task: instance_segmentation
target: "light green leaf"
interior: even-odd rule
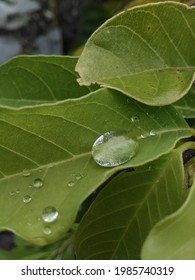
[[[178,140],[191,135],[191,131],[187,124],[172,106],[165,106],[161,108],[151,107],[126,98],[122,93],[111,90],[103,89],[77,99],[69,100],[56,104],[13,110],[4,108],[0,108],[0,132],[1,136],[0,141],[0,229],[10,229],[26,240],[36,244],[47,244],[59,239],[68,231],[74,221],[81,203],[99,186],[113,174],[119,170],[133,166],[138,166],[155,159],[172,150]],[[98,166],[91,157],[91,147],[96,139],[105,132],[119,129],[128,131],[138,138],[139,146],[138,152],[130,161],[123,165],[115,168],[105,168]],[[53,206],[58,210],[59,214],[57,221],[50,225],[51,233],[45,234],[45,226],[49,226],[41,220],[42,210],[48,206]],[[33,187],[33,181],[38,178],[43,181],[43,185],[40,189]],[[28,194],[32,200],[28,203],[24,203],[23,199]],[[138,116],[138,121],[132,122],[132,116]],[[152,129],[155,135],[149,135]],[[26,170],[31,171],[29,177]]]
[[[175,151],[173,151],[167,155],[163,156],[157,160],[146,166],[140,171],[122,173],[111,181],[99,195],[80,224],[76,237],[76,251],[79,259],[140,259],[140,255],[141,247],[146,237],[153,226],[160,220],[167,215],[175,211],[181,205],[182,199],[182,188],[184,180],[184,174],[182,160],[180,154]]]
[[[80,76],[79,83],[82,85],[88,85],[92,83],[97,83],[105,87],[114,88],[135,99],[146,104],[153,105],[161,105],[170,104],[178,100],[188,92],[194,79],[195,65],[195,23],[194,19],[195,15],[195,9],[182,4],[171,2],[164,2],[137,7],[123,12],[109,20],[98,29],[89,39],[77,64],[76,69]]]
[[[76,81],[77,75],[74,69],[78,59],[76,57],[60,56],[18,56],[1,65],[0,68],[0,105],[15,107],[17,107],[47,103],[51,103],[68,98],[76,98],[85,95],[91,91],[88,87],[80,87]]]
[[[193,84],[192,88],[190,90],[187,95],[180,100],[173,104],[174,106],[180,113],[184,118],[195,118],[195,84]]]
[[[195,208],[195,180],[190,190],[190,192],[185,202],[179,210],[158,223],[152,230],[146,240],[142,249],[142,259],[151,259],[184,260],[195,259],[195,222],[194,218]]]

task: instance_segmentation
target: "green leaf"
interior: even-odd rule
[[[60,56],[18,56],[1,65],[0,68],[0,105],[15,107],[17,107],[47,103],[51,103],[70,98],[76,98],[85,95],[91,91],[88,87],[80,87],[76,81],[77,75],[74,69],[78,59],[76,57]]]
[[[172,106],[165,106],[161,108],[151,107],[126,98],[122,93],[111,90],[103,89],[77,99],[64,101],[57,104],[33,107],[14,110],[4,108],[0,108],[0,135],[3,135],[0,139],[0,229],[9,229],[30,242],[37,244],[47,244],[62,238],[69,229],[74,221],[81,203],[99,186],[113,174],[119,170],[134,166],[139,166],[157,158],[173,149],[178,140],[191,135],[191,131],[187,124]],[[91,147],[95,140],[103,133],[117,129],[130,131],[137,138],[139,143],[138,152],[130,161],[123,165],[115,168],[105,168],[98,166],[91,157]],[[46,225],[41,218],[42,210],[48,206],[55,207],[59,213],[57,221],[50,225],[51,234],[44,234]],[[38,178],[43,181],[43,185],[40,189],[33,187],[33,181]],[[32,200],[28,203],[24,203],[22,198],[28,194]],[[132,122],[132,116],[140,117],[138,122]],[[155,135],[150,135],[151,129]],[[74,186],[71,185],[74,180]]]
[[[164,259],[171,260],[169,259],[178,260],[184,260],[195,259],[195,223],[194,219],[195,207],[195,180],[187,198],[187,199],[183,205],[178,211],[164,219],[155,226],[150,233],[145,242],[142,251],[142,259]]]
[[[138,171],[122,173],[111,181],[100,194],[95,201],[82,221],[78,229],[76,237],[76,252],[79,259],[140,259],[140,253],[141,247],[146,237],[153,226],[160,220],[167,215],[175,211],[181,205],[182,199],[182,190],[184,179],[184,174],[182,160],[180,155],[177,151],[173,151],[167,155],[165,155]]]
[[[195,84],[193,84],[192,88],[190,90],[187,95],[180,100],[173,104],[174,106],[180,113],[184,118],[195,118]]]
[[[135,99],[146,104],[153,105],[161,105],[170,104],[178,100],[188,92],[194,79],[195,65],[195,54],[194,50],[195,46],[195,8],[190,8],[182,4],[171,2],[164,2],[137,7],[123,12],[109,20],[98,29],[91,37],[88,41],[80,58],[76,66],[76,70],[79,74],[81,78],[78,80],[81,85],[88,85],[92,83],[97,83],[104,87],[114,88]]]

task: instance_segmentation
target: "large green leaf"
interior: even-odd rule
[[[153,162],[152,165],[147,165],[139,171],[122,173],[111,181],[100,194],[97,198],[79,226],[76,238],[76,251],[79,259],[140,259],[140,255],[141,247],[146,237],[153,226],[164,217],[177,209],[181,205],[182,199],[182,190],[184,178],[183,166],[180,154],[173,150],[172,152]]]
[[[190,190],[190,192],[185,202],[179,210],[173,214],[169,216],[157,224],[152,230],[146,240],[143,247],[142,252],[142,259],[169,259],[180,260],[195,259],[195,222],[194,218],[195,208],[195,180]],[[195,166],[194,171],[193,176],[195,173]]]
[[[29,105],[34,105],[51,102],[50,103],[69,98],[74,98],[82,96],[90,92],[90,89],[86,87],[80,87],[76,81],[77,75],[74,69],[78,59],[76,57],[60,56],[18,56],[1,65],[0,68],[0,104],[5,106],[18,107]]]
[[[133,166],[138,166],[155,159],[171,150],[179,139],[190,136],[191,132],[187,124],[172,106],[165,106],[161,108],[151,107],[126,98],[122,93],[111,90],[103,89],[77,99],[69,100],[56,104],[11,110],[13,109],[0,108],[0,132],[1,136],[0,141],[0,228],[12,230],[25,239],[38,244],[45,244],[61,238],[70,227],[74,220],[80,205],[93,191],[114,173],[118,170]],[[97,165],[91,157],[91,148],[94,141],[105,132],[118,129],[130,131],[134,137],[136,136],[139,142],[139,148],[137,153],[130,161],[123,165],[115,168],[104,168]],[[41,215],[43,209],[48,206],[54,206],[59,212],[59,219],[51,225],[51,234],[44,234],[46,223],[42,222]],[[43,180],[43,187],[39,189],[31,186],[36,178]],[[28,194],[32,199],[30,203],[24,203],[22,198]],[[30,176],[28,173],[25,169],[30,171]]]
[[[193,84],[192,88],[190,90],[187,95],[180,100],[173,104],[176,109],[181,113],[184,118],[195,118],[195,84]]]
[[[96,31],[88,41],[80,58],[77,64],[76,69],[80,76],[79,83],[83,85],[88,85],[92,83],[97,83],[103,86],[116,89],[137,100],[150,105],[163,105],[172,103],[178,100],[188,92],[193,82],[195,69],[195,54],[194,50],[195,46],[195,8],[190,8],[185,5],[173,2],[163,2],[137,7],[123,12],[109,20]]]

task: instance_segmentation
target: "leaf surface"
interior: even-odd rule
[[[194,219],[195,207],[195,180],[189,194],[185,202],[179,210],[173,214],[169,216],[157,224],[152,230],[146,240],[143,247],[142,252],[142,259],[151,259],[184,260],[195,259],[195,223]]]
[[[62,56],[18,56],[1,65],[0,68],[0,105],[3,105],[13,107],[19,107],[46,103],[50,103],[69,98],[76,98],[84,95],[90,92],[90,88],[84,87],[80,87],[76,81],[77,75],[74,69],[78,59],[76,57]]]
[[[195,84],[193,84],[192,88],[190,90],[187,94],[186,96],[185,96],[181,99],[172,105],[174,105],[174,106],[180,113],[184,118],[195,118]]]
[[[79,259],[140,259],[140,255],[141,247],[146,237],[153,226],[160,220],[167,215],[175,211],[181,205],[182,199],[182,190],[184,178],[184,174],[181,157],[175,150],[167,155],[163,156],[140,170],[132,172],[126,172],[119,175],[112,180],[99,195],[85,216],[80,225],[76,237],[76,251]]]
[[[190,136],[191,132],[187,124],[172,106],[165,106],[161,108],[151,107],[126,98],[123,94],[112,90],[102,89],[78,99],[64,101],[57,104],[33,107],[14,110],[4,108],[0,108],[0,135],[3,135],[0,139],[0,214],[0,229],[10,229],[26,240],[36,244],[47,244],[59,239],[68,231],[75,219],[80,205],[93,191],[118,170],[124,169],[133,166],[139,166],[157,158],[171,150],[179,139]],[[137,154],[126,164],[113,168],[102,168],[91,158],[91,146],[98,137],[106,132],[119,129],[126,130],[138,138],[139,146]],[[42,210],[49,206],[55,207],[59,213],[57,221],[50,225],[42,221]],[[44,185],[40,188],[33,187],[34,180],[40,178]],[[32,199],[28,204],[22,201],[27,194]],[[132,122],[132,116],[140,117],[138,122]],[[48,233],[47,226],[52,230],[49,234],[45,234],[45,229]],[[155,131],[155,135],[150,135],[151,130]]]
[[[76,70],[80,76],[79,83],[82,85],[88,85],[92,83],[97,83],[104,87],[114,88],[135,99],[146,104],[153,105],[163,105],[172,103],[178,100],[188,92],[194,79],[195,65],[195,23],[194,19],[195,15],[195,9],[182,4],[171,2],[163,2],[137,7],[123,12],[109,20],[98,29],[91,37],[88,41],[81,56],[80,57],[76,66]]]

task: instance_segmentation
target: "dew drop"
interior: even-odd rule
[[[82,174],[79,173],[75,174],[75,176],[76,180],[80,180],[82,178]]]
[[[156,136],[156,131],[155,130],[151,130],[149,134],[151,135],[149,136]]]
[[[48,235],[52,234],[50,233],[52,232],[50,227],[49,226],[45,226],[43,230],[44,234]]]
[[[134,114],[131,118],[131,122],[134,123],[140,122],[139,121],[139,117],[135,115]]]
[[[57,210],[53,206],[49,206],[45,208],[42,212],[42,220],[47,223],[51,223],[55,221],[58,217],[59,214]]]
[[[10,196],[14,196],[15,194],[15,192],[11,191],[10,194]]]
[[[97,164],[98,164],[105,167],[111,167],[120,165],[128,161],[132,158],[134,157],[137,152],[139,144],[138,143],[136,139],[131,137],[127,132],[127,131],[122,130],[118,130],[116,131],[111,131],[104,134],[99,137],[94,143],[92,149],[92,155]]]
[[[23,202],[26,203],[27,203],[31,202],[32,198],[28,195],[25,195],[23,198]]]
[[[29,170],[25,169],[23,171],[23,176],[26,177],[30,176],[31,174]]]
[[[72,180],[68,182],[68,187],[73,187],[75,184],[76,183]]]
[[[43,186],[43,182],[40,178],[36,178],[38,179],[35,179],[33,183],[33,187],[37,188],[41,188]]]
[[[144,139],[146,137],[145,134],[142,133],[140,136],[140,138]]]
[[[16,194],[19,194],[20,192],[20,190],[18,188],[16,191]]]

